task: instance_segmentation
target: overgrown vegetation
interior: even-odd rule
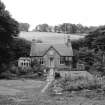
[[[94,80],[89,80],[88,78],[80,77],[77,78],[73,78],[75,79],[70,78],[66,78],[61,80],[60,82],[62,86],[62,88],[66,91],[79,91],[85,89],[92,90],[96,89],[100,89],[103,87],[101,86],[105,84],[100,83],[102,82],[96,78],[92,79]]]
[[[48,89],[48,94],[52,96],[59,95],[59,93],[63,95],[64,94],[68,96],[72,96],[73,94],[74,91],[76,96],[76,94],[87,98],[97,97],[95,96],[100,94],[98,93],[100,93],[103,98],[105,94],[105,77],[101,78],[94,77],[92,80],[91,78],[91,80],[85,77],[81,77],[83,76],[76,78],[69,78],[71,77],[65,78],[61,78],[57,80],[53,81],[53,82]],[[66,93],[68,94],[65,94]]]
[[[105,52],[104,54],[105,50],[105,26],[100,26],[102,27],[97,28],[95,31],[91,32],[84,38],[76,41],[72,41],[72,46],[74,51],[75,57],[75,62],[79,62],[80,61],[84,63],[85,65],[85,70],[87,70],[91,72],[95,71],[94,70],[102,74],[103,76],[105,73]]]
[[[105,75],[105,52],[105,26],[93,27],[87,28],[89,27],[85,27],[80,24],[77,25],[68,23],[65,23],[58,26],[53,27],[55,31],[55,32],[68,33],[66,34],[73,33],[88,33],[88,35],[84,38],[79,40],[73,41],[72,40],[72,45],[74,52],[75,57],[73,58],[75,63],[75,65],[73,62],[73,67],[76,67],[76,63],[79,62],[83,62],[84,65],[85,63],[85,70],[87,70],[91,72],[96,71],[102,75]],[[20,26],[19,27],[19,23],[11,17],[10,13],[5,9],[5,5],[0,1],[0,73],[5,72],[7,71],[8,73],[11,63],[15,62],[19,57],[25,56],[29,56],[30,48],[30,42],[25,40],[26,39],[15,38],[18,36],[20,29],[20,28],[24,30],[28,31],[29,27],[29,24],[25,23],[20,24]],[[52,30],[52,29],[53,28],[46,24],[41,24],[36,27],[35,31],[48,32]],[[10,72],[15,73],[17,73],[18,69],[14,66],[12,66]],[[40,72],[40,66],[39,68],[35,67],[32,68],[34,68],[34,72],[38,68]],[[38,65],[36,64],[35,64],[36,66]],[[41,29],[39,30],[36,29]],[[92,30],[91,32],[89,31]]]
[[[5,67],[8,63],[9,62],[12,60],[13,52],[11,50],[11,45],[15,36],[17,36],[19,32],[18,28],[18,24],[19,25],[17,21],[12,18],[9,12],[5,9],[5,5],[0,1],[0,72],[4,71],[5,69],[6,71],[6,67]]]
[[[51,26],[47,24],[40,24],[35,27],[36,28],[32,30],[34,31],[45,32],[53,32],[60,33],[73,34],[84,34],[85,32],[85,34],[90,32],[91,31],[96,29],[98,27],[92,26],[90,27],[84,26],[81,24],[66,23],[62,23],[62,24],[54,26]]]
[[[32,61],[31,66],[26,68],[18,67],[18,63],[17,65],[18,62],[16,61],[12,61],[14,62],[9,63],[8,68],[7,70],[7,67],[5,71],[1,73],[0,78],[8,79],[12,79],[25,78],[29,78],[33,79],[37,78],[44,79],[45,78],[45,74],[44,76],[45,72],[44,74],[45,67],[41,65],[40,64],[37,60],[33,60],[33,63]]]

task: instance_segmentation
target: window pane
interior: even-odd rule
[[[64,58],[65,57],[60,57],[60,64],[64,64],[64,60],[65,62]]]
[[[41,64],[45,63],[44,62],[42,57],[40,57],[40,62],[39,60],[40,64]]]

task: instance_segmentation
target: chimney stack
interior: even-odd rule
[[[66,42],[67,47],[70,47],[71,46],[71,42],[69,34],[67,37],[67,44]]]

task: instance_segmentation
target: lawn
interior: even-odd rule
[[[88,92],[87,98],[86,96],[85,98],[83,94],[86,92],[81,91],[77,92],[67,93],[60,95],[52,95],[52,96],[47,93],[49,92],[45,91],[43,94],[41,91],[46,85],[46,82],[44,81],[32,80],[28,79],[26,80],[0,80],[0,105],[105,105],[105,99],[103,95],[99,94],[95,94],[95,91]],[[103,96],[101,97],[103,98],[97,98],[97,96],[93,98],[91,97],[90,99],[90,96],[93,96],[93,94],[96,95],[100,95],[99,97]]]
[[[40,94],[40,92],[45,85],[45,82],[41,81],[29,80],[0,80],[0,105],[35,105],[36,100],[35,102],[36,99],[37,101],[37,98]]]
[[[32,39],[37,39],[43,41],[45,43],[56,43],[54,42],[59,43],[64,43],[65,42],[67,38],[67,34],[59,33],[44,32],[21,32],[19,35],[19,37],[24,38],[28,40],[31,40],[32,42]],[[85,35],[73,34],[69,34],[69,35],[71,39],[72,40],[76,40],[82,38],[84,38]]]

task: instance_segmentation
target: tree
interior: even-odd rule
[[[77,26],[74,24],[68,23],[64,23],[60,25],[57,27],[58,26],[54,27],[58,30],[59,30],[58,33],[60,31],[61,32],[69,34],[72,33],[72,34],[77,32]],[[57,28],[58,28],[58,29],[57,29]]]
[[[35,74],[36,73],[40,76],[42,76],[44,73],[45,66],[42,66],[37,59],[33,59],[31,63],[32,70]]]
[[[104,54],[105,50],[105,26],[98,26],[100,27],[95,30],[91,32],[89,32],[89,34],[82,39],[76,41],[72,41],[72,44],[73,50],[77,50],[78,52],[78,62],[79,60],[83,62],[84,62],[85,66],[85,67],[89,67],[87,68],[91,70],[95,69],[94,70],[103,73],[101,74],[105,73],[105,52]]]
[[[13,56],[12,56],[14,60],[19,58],[22,57],[28,57],[30,55],[31,43],[31,42],[21,38],[14,38],[13,44],[11,46],[11,51],[13,52]]]
[[[87,46],[89,47],[87,48],[99,50],[100,49],[104,51],[105,51],[104,48],[105,50],[105,45],[104,47],[105,43],[105,26],[101,26],[95,30],[91,32],[86,36],[84,40],[85,40],[86,47]]]
[[[83,61],[86,65],[88,65],[92,66],[94,63],[94,58],[95,54],[94,56],[94,50],[90,50],[86,47],[82,47],[84,48],[80,48],[79,51],[79,60]]]
[[[27,23],[20,23],[19,25],[19,29],[20,31],[24,31],[28,32],[29,30],[30,25]]]
[[[50,26],[47,24],[40,24],[38,25],[37,25],[35,29],[36,31],[45,32],[49,32],[50,30]]]
[[[1,69],[3,64],[4,66],[4,64],[9,62],[11,59],[13,53],[11,51],[11,45],[14,37],[18,35],[19,32],[18,27],[19,26],[18,22],[13,19],[7,10],[5,10],[5,6],[0,0],[0,67]]]
[[[62,32],[61,27],[59,26],[54,26],[54,32],[58,32],[56,33]]]

